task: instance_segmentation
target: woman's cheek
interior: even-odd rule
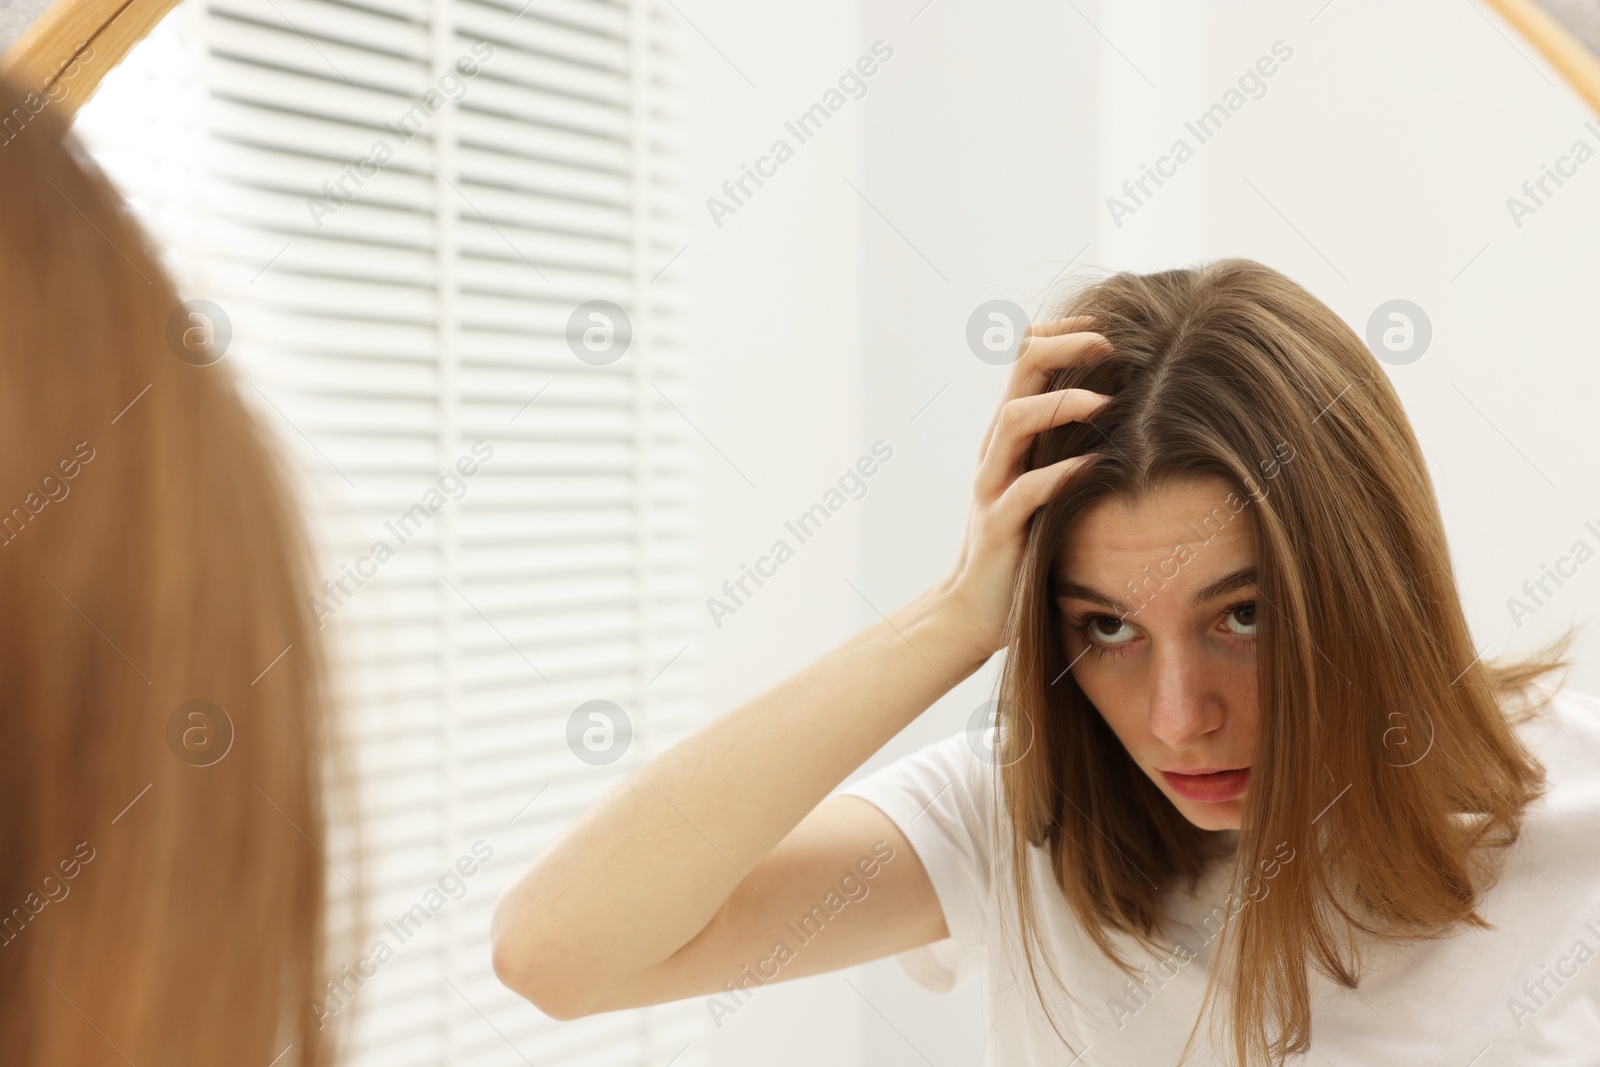
[[[1080,688],[1115,735],[1126,745],[1130,738],[1129,724],[1125,722],[1120,710],[1127,702],[1119,698],[1118,687],[1115,680],[1100,676],[1100,665],[1094,665],[1088,671],[1081,670],[1091,657],[1086,657],[1073,668]]]

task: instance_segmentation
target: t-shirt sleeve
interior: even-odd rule
[[[948,992],[974,978],[982,968],[985,916],[990,912],[993,767],[977,757],[963,732],[915,751],[839,789],[836,795],[853,795],[868,801],[885,813],[905,835],[926,870],[943,911],[949,937],[896,955],[913,980],[935,992]]]

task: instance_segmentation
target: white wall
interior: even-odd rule
[[[868,81],[867,96],[844,107],[803,145],[783,124],[812,105],[865,48],[853,2],[828,0],[798,9],[759,9],[721,1],[683,0],[677,7],[694,28],[684,35],[692,81],[685,96],[692,153],[685,175],[692,240],[672,270],[684,270],[692,285],[693,421],[705,437],[698,455],[701,514],[697,544],[701,598],[713,596],[785,534],[784,522],[808,508],[871,443],[859,427],[862,281],[854,194],[841,176],[860,178],[858,122],[895,66]],[[826,651],[854,629],[856,609],[843,575],[859,575],[862,510],[857,502],[844,508],[734,614],[715,623],[702,612],[699,654],[708,717],[726,711]],[[768,987],[711,1031],[704,1051],[714,1064],[791,1067],[822,1062],[853,1064],[860,1039],[852,991],[836,975]],[[765,154],[779,137],[796,147],[795,156],[716,225],[704,202]]]
[[[1008,372],[976,360],[963,341],[967,315],[983,300],[1007,296],[1032,312],[1063,267],[1153,270],[1231,254],[1258,258],[1305,284],[1365,337],[1369,314],[1390,298],[1414,300],[1433,322],[1433,345],[1416,363],[1386,366],[1430,459],[1473,629],[1486,655],[1532,648],[1600,606],[1600,564],[1580,568],[1545,608],[1517,628],[1506,602],[1581,537],[1600,548],[1583,521],[1600,522],[1600,461],[1586,439],[1599,377],[1589,312],[1600,208],[1600,161],[1588,164],[1518,229],[1505,201],[1581,136],[1600,149],[1581,104],[1480,5],[1449,0],[1340,0],[969,5],[955,0],[862,5],[836,0],[795,13],[698,0],[679,9],[754,82],[753,89],[699,36],[691,36],[690,120],[699,142],[688,185],[700,226],[684,264],[694,274],[698,425],[758,486],[753,490],[709,447],[703,448],[701,582],[709,597],[878,437],[896,454],[854,502],[737,616],[703,628],[708,715],[733,707],[874,620],[845,577],[887,613],[945,573],[958,546],[977,445]],[[771,988],[714,1036],[716,1063],[970,1065],[982,1057],[978,986],[939,998],[912,985],[892,960]],[[896,51],[857,100],[718,231],[702,201],[757,153],[855,57],[880,37]],[[1120,227],[1105,204],[1280,39],[1292,50],[1255,98]],[[996,679],[993,663],[897,737],[867,769],[959,728]],[[1600,693],[1592,639],[1579,644],[1575,687]]]

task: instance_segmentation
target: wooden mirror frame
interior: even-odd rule
[[[1557,71],[1584,99],[1593,110],[1600,114],[1600,58],[1590,46],[1577,37],[1535,0],[1486,0],[1489,6],[1540,52]]]
[[[66,122],[70,123],[78,108],[91,97],[107,73],[175,7],[179,0],[55,0],[0,58],[0,71],[36,92],[42,109],[45,100],[61,111]]]

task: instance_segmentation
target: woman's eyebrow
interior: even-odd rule
[[[1191,598],[1191,606],[1198,606],[1232,591],[1255,582],[1258,574],[1256,565],[1247,565],[1211,583],[1197,591]],[[1105,607],[1123,614],[1128,614],[1131,610],[1116,599],[1089,587],[1063,579],[1056,582],[1052,588],[1053,595],[1060,598],[1079,599]]]

